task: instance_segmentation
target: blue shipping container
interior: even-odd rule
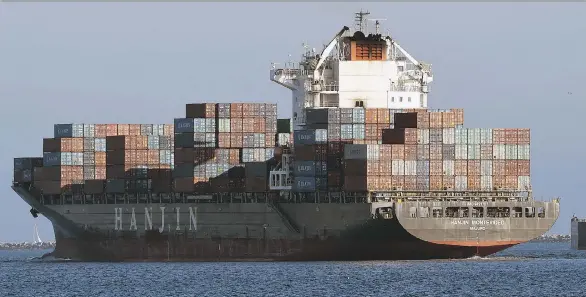
[[[47,152],[43,153],[43,166],[46,167],[57,166],[61,165],[61,153],[50,152]]]
[[[174,119],[174,127],[175,133],[185,133],[194,132],[194,119],[184,118],[178,118]]]
[[[316,175],[316,170],[315,165],[316,165],[314,161],[295,161],[294,166],[294,176],[299,177],[311,177]]]
[[[316,186],[316,181],[314,177],[295,177],[294,179],[293,190],[299,192],[315,192]]]
[[[311,145],[315,144],[316,137],[315,136],[315,130],[297,130],[295,131],[294,132],[294,144],[297,145]]]
[[[68,138],[73,137],[73,124],[55,124],[54,127],[54,138]]]

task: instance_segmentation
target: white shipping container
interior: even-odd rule
[[[472,144],[468,145],[468,160],[476,160],[480,159],[481,153],[481,148],[479,144]]]
[[[404,167],[405,165],[404,171],[404,175],[411,176],[416,176],[417,174],[417,161],[413,160],[407,160],[409,161],[404,161]]]
[[[430,130],[428,129],[417,129],[417,135],[418,139],[417,140],[418,144],[429,144],[430,140]]]
[[[467,190],[467,176],[456,176],[455,179],[455,190],[458,191],[463,191]]]
[[[448,176],[453,176],[455,173],[455,164],[454,160],[443,160],[443,175]]]
[[[83,153],[81,152],[75,152],[77,153],[72,153],[72,165],[75,166],[83,166]]]
[[[505,144],[506,154],[506,159],[513,160],[519,159],[518,158],[518,154],[517,145],[509,144]]]
[[[526,190],[531,188],[530,177],[531,176],[518,176],[518,189],[522,190]]]
[[[367,160],[379,160],[380,156],[380,146],[378,145],[368,145],[367,148]]]
[[[503,160],[506,159],[506,149],[504,144],[496,144],[494,145],[493,146],[493,159]]]
[[[346,140],[353,139],[353,125],[351,124],[341,124],[341,138],[342,140]]]
[[[492,144],[493,130],[494,129],[488,128],[483,128],[485,129],[481,129],[480,134],[481,132],[481,136],[480,143],[483,144]]]
[[[353,138],[356,139],[365,139],[365,125],[363,124],[354,124],[353,127]]]
[[[278,136],[278,145],[281,146],[290,145],[290,133],[279,133]]]
[[[106,138],[95,138],[95,151],[98,152],[106,152]]]
[[[404,175],[405,173],[405,161],[403,160],[392,160],[392,175]]]
[[[274,148],[266,148],[265,151],[265,160],[269,160],[274,157]]]
[[[493,185],[492,176],[490,175],[488,176],[481,176],[480,180],[481,184],[481,190],[485,190],[489,191],[493,189]]]
[[[72,157],[72,153],[68,152],[65,152],[61,153],[61,165],[72,166],[73,164]]]
[[[228,118],[221,118],[219,119],[218,120],[218,129],[219,133],[229,133],[231,132],[230,127],[230,119]]]
[[[466,128],[456,128],[455,131],[455,144],[461,144],[463,145],[468,144],[467,138],[468,133],[468,129]]]
[[[72,136],[76,138],[79,137],[84,137],[84,125],[82,124],[73,124],[72,127]]]
[[[526,144],[522,145],[517,145],[517,155],[519,160],[530,160],[530,145]]]
[[[163,136],[164,134],[164,125],[160,124],[153,124],[153,130],[152,135],[155,136]]]
[[[480,134],[481,129],[477,128],[469,128],[468,131],[468,144],[472,144],[476,145],[480,144],[481,140],[481,132]]]
[[[443,144],[455,144],[455,128],[444,128],[442,132],[443,134]]]
[[[315,132],[315,139],[316,143],[327,143],[328,136],[327,129],[316,129]]]
[[[468,158],[468,146],[465,144],[456,144],[455,147],[455,159],[458,160],[467,160]]]
[[[93,124],[84,124],[84,130],[83,137],[90,138],[96,137],[95,136],[95,125]]]
[[[492,160],[481,160],[480,164],[481,166],[481,175],[483,176],[487,176],[492,175],[493,169],[493,164]]]
[[[83,165],[95,165],[95,153],[91,152],[84,152],[83,155]]]

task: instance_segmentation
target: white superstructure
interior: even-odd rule
[[[348,108],[357,107],[402,109],[407,108],[427,108],[428,84],[432,82],[431,65],[417,61],[390,36],[379,33],[379,19],[369,19],[375,22],[375,32],[369,32],[366,26],[368,11],[356,13],[356,29],[352,30],[345,26],[335,36],[319,55],[313,50],[306,50],[300,63],[286,63],[282,69],[273,63],[269,79],[292,90],[292,118],[294,130],[303,129],[305,122],[305,107],[319,108]]]

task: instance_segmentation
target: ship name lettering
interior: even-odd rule
[[[485,231],[486,229],[487,228],[483,226],[479,227],[475,226],[470,227],[470,230],[473,231]]]
[[[152,207],[144,207],[144,230],[153,230],[153,211]],[[123,208],[119,207],[114,207],[114,224],[115,222],[114,230],[123,230]],[[130,224],[125,228],[131,231],[134,231],[138,230],[135,207],[126,210],[129,215],[127,221]],[[188,227],[190,231],[197,231],[197,207],[188,207],[189,213],[189,225]],[[176,225],[175,230],[179,231],[186,227],[181,225],[180,207],[175,207],[175,219]],[[165,228],[165,211],[166,207],[160,206],[161,214],[161,219],[158,231],[162,233]],[[171,224],[169,224],[169,228],[171,228]]]

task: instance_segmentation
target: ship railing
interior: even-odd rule
[[[401,92],[422,92],[422,86],[403,86],[392,84],[390,88],[390,91]],[[428,91],[431,89],[429,88],[431,87],[427,86]]]

